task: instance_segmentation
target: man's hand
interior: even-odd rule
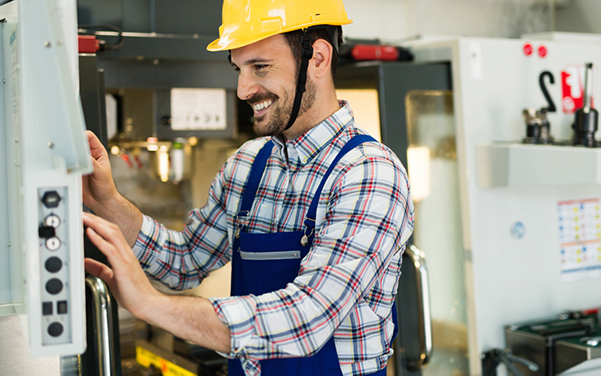
[[[85,259],[85,269],[91,274],[104,280],[119,303],[136,317],[144,318],[146,308],[159,298],[162,294],[152,287],[133,252],[118,226],[91,214],[83,213],[83,223],[87,227],[86,232],[89,238],[107,258],[112,268],[92,259]]]
[[[229,328],[220,321],[210,301],[204,298],[185,296],[170,296],[162,294],[152,287],[119,227],[99,217],[83,212],[83,222],[87,227],[86,232],[89,238],[108,259],[110,267],[91,259],[85,259],[85,269],[91,274],[104,280],[112,293],[120,304],[138,318],[166,330],[179,337],[196,343],[204,347],[226,353],[230,353],[230,343],[231,339]]]
[[[95,134],[90,131],[86,131],[87,136],[93,161],[94,170],[92,174],[83,177],[83,200],[85,205],[95,211],[106,205],[118,195],[111,173],[111,168],[108,154],[104,147]]]
[[[131,203],[118,192],[111,174],[111,168],[108,154],[104,147],[95,134],[90,131],[86,131],[93,161],[94,170],[92,174],[82,177],[83,197],[84,204],[95,212],[99,216],[113,223],[119,224],[119,227],[129,246],[133,246],[137,238],[143,222],[143,214]]]

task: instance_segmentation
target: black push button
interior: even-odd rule
[[[38,234],[40,238],[48,239],[56,236],[56,232],[54,227],[52,227],[41,225],[38,230]]]
[[[48,332],[52,337],[56,337],[60,336],[63,332],[63,325],[57,322],[53,322],[55,323],[50,324],[48,328]]]
[[[57,313],[60,314],[67,314],[68,312],[68,308],[67,301],[58,301],[57,304]]]
[[[46,290],[51,294],[55,295],[61,292],[63,288],[63,286],[62,282],[58,279],[55,278],[50,280],[46,283]]]
[[[57,257],[50,257],[45,263],[45,269],[51,273],[55,273],[58,272],[62,268],[62,264],[61,260]]]
[[[43,195],[42,200],[43,204],[48,208],[54,208],[58,207],[59,204],[61,199],[60,195],[55,191],[48,191]]]
[[[48,316],[53,314],[53,303],[51,302],[43,302],[42,310],[42,314],[45,316]]]

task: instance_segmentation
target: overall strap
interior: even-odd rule
[[[312,201],[306,216],[304,223],[307,228],[305,231],[306,234],[312,234],[315,227],[315,222],[317,209],[321,193],[328,178],[338,163],[346,154],[357,146],[365,142],[376,141],[374,138],[368,135],[357,135],[348,141],[340,151],[336,157],[331,163],[329,168],[321,180],[321,182],[313,197]]]
[[[248,215],[253,203],[257,190],[265,169],[267,161],[271,154],[274,143],[270,140],[264,145],[255,158],[250,171],[247,183],[243,196],[241,205],[238,213],[238,217],[245,217]]]

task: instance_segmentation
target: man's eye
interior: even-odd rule
[[[265,65],[257,64],[256,66],[255,64],[255,69],[258,71],[265,70],[263,69],[267,68],[267,65]]]

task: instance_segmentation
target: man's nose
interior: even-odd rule
[[[237,95],[240,100],[247,100],[259,91],[259,87],[254,79],[249,74],[245,74],[241,72],[239,75],[238,80]]]

